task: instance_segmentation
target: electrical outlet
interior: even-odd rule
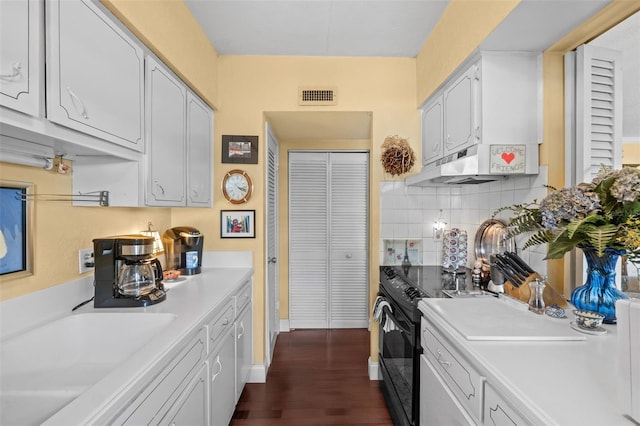
[[[81,274],[92,271],[95,265],[94,254],[94,250],[90,248],[88,249],[83,249],[79,250],[79,273]]]

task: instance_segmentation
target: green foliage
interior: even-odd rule
[[[591,183],[582,183],[572,187],[552,190],[539,204],[536,199],[532,202],[503,207],[494,212],[494,218],[499,212],[510,211],[514,214],[510,219],[508,238],[523,234],[529,234],[523,249],[540,244],[548,244],[547,259],[561,258],[577,246],[594,247],[601,256],[606,248],[625,251],[631,261],[640,261],[640,169],[625,168],[621,170],[603,170]]]

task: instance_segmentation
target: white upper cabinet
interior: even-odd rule
[[[186,176],[185,172],[186,164],[186,118],[187,90],[183,83],[173,76],[165,67],[151,57],[147,57],[147,75],[146,134],[147,150],[146,155],[147,173],[146,204],[152,206],[173,206],[186,205]]]
[[[422,116],[423,146],[423,159],[422,164],[426,165],[442,157],[443,153],[443,99],[442,95],[438,95],[425,106]]]
[[[454,160],[461,151],[479,144],[539,144],[542,139],[541,67],[539,54],[526,52],[481,52],[468,60],[424,105],[422,128],[423,166]]]
[[[212,109],[188,91],[187,96],[187,206],[211,207],[212,203],[212,172],[213,120]]]
[[[477,67],[474,65],[454,81],[449,87],[445,89],[443,97],[444,111],[444,155],[456,152],[475,143],[475,139],[474,134],[478,124],[474,122],[474,94],[476,81]]]
[[[43,80],[42,58],[43,3],[37,0],[23,1],[0,1],[0,105],[34,116],[40,116],[41,112]]]
[[[183,82],[178,79],[162,64],[151,57],[147,57],[146,64],[146,173],[146,206],[193,207],[210,207],[212,203],[212,177],[213,163],[212,154],[213,114],[211,108],[188,90]]]
[[[68,1],[62,0],[47,1],[46,13],[47,43],[47,118],[54,122],[138,151],[143,151],[144,81],[144,56],[142,48],[101,7],[89,0]]]

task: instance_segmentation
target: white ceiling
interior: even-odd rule
[[[412,57],[416,55],[448,4],[448,0],[186,0],[187,5],[219,53],[223,55],[278,55],[333,56]]]
[[[385,57],[416,57],[450,0],[184,0],[188,7],[220,55],[267,55]],[[487,38],[480,46],[480,50],[512,50],[543,51],[609,3],[612,0],[522,0],[510,15]],[[270,118],[278,124],[272,126],[279,137],[293,138],[326,133],[327,114],[299,113],[272,113]],[[364,129],[370,129],[370,124],[361,120],[370,119],[370,115],[355,114],[344,118],[355,120],[354,124],[334,127],[333,139],[362,139]]]

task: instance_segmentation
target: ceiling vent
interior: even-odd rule
[[[307,106],[330,105],[337,105],[337,95],[335,87],[303,87],[299,88],[298,99],[298,104]]]

